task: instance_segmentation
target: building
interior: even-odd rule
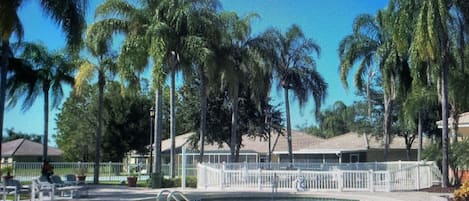
[[[2,144],[2,156],[1,163],[10,163],[14,161],[17,162],[42,162],[43,145],[39,143],[35,142],[22,138],[3,143]],[[48,147],[48,159],[52,161],[62,161],[62,154],[63,152],[59,149],[52,147]]]
[[[325,139],[297,131],[292,131],[292,140],[293,162],[298,163],[342,163],[365,162],[377,162],[384,161],[384,147],[383,140],[374,136],[360,134],[352,132],[334,137]],[[243,136],[242,141],[242,146],[240,152],[240,162],[268,162],[268,155],[269,139],[251,138],[248,136]],[[418,139],[415,139],[414,143],[409,153],[409,158],[407,158],[405,139],[401,137],[395,136],[391,141],[388,157],[388,161],[407,160],[416,160],[417,155]],[[275,163],[282,162],[288,162],[288,145],[286,135],[281,135],[273,133],[270,140],[271,144],[271,162]],[[207,144],[204,148],[204,162],[217,163],[228,162],[230,154],[229,145]],[[176,153],[178,153],[176,164],[180,164],[182,148],[185,146],[187,150],[186,155],[188,164],[194,164],[198,162],[199,151],[197,147],[191,147],[188,140],[194,133],[189,133],[176,136]],[[163,164],[169,163],[170,139],[167,139],[162,142],[162,156]],[[424,144],[428,144],[429,140],[424,138]]]

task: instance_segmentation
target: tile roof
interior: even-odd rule
[[[326,139],[325,139],[302,132],[296,131],[292,131],[292,144],[293,152],[300,153],[331,153],[363,150],[372,149],[383,149],[384,147],[382,139],[374,136],[360,134],[352,132]],[[268,145],[268,141],[260,138],[251,138],[247,136],[243,136],[241,152],[248,152],[267,153]],[[284,135],[279,135],[276,133],[272,133],[271,138],[273,153],[288,153],[288,146],[286,134]],[[224,143],[221,147],[216,144],[208,144],[204,147],[205,151],[216,152],[216,151],[229,152],[229,145]],[[401,137],[396,136],[392,138],[390,146],[391,149],[405,149],[405,140]],[[196,133],[192,132],[177,136],[176,137],[176,147],[182,147],[187,140]],[[170,148],[170,140],[168,139],[162,141],[162,151],[168,151]],[[412,149],[417,149],[416,143],[419,141],[415,139]],[[424,145],[429,143],[429,139],[424,137]]]
[[[18,139],[11,141],[3,143],[2,144],[2,156],[10,157],[13,156],[42,156],[42,148],[43,148],[42,144],[35,142],[22,138],[23,139]],[[62,155],[62,151],[59,149],[52,147],[48,147],[48,155],[53,156],[58,156]]]
[[[297,131],[292,131],[292,143],[293,151],[296,151],[305,148],[311,147],[315,144],[320,143],[325,140],[316,136],[310,135],[306,133]],[[244,135],[242,138],[242,145],[241,152],[248,152],[267,153],[268,145],[268,139],[263,139],[258,137],[254,138]],[[272,132],[271,137],[271,146],[274,151],[279,151],[288,150],[288,144],[286,134],[282,135],[278,135],[276,132]],[[204,148],[205,151],[229,151],[229,145],[224,143],[221,147],[217,144],[209,144],[207,143]],[[176,136],[176,147],[180,147],[195,133],[191,132],[182,135]],[[168,151],[170,148],[170,139],[162,140],[162,151]]]

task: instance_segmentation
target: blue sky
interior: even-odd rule
[[[241,16],[254,12],[262,17],[253,21],[253,35],[259,34],[272,26],[284,31],[293,24],[299,25],[307,37],[312,39],[321,46],[322,50],[319,58],[315,56],[318,66],[318,70],[329,85],[327,98],[323,108],[327,107],[339,100],[349,104],[358,99],[354,94],[354,89],[345,90],[340,81],[338,71],[339,61],[337,52],[339,41],[345,36],[351,33],[351,26],[355,17],[360,14],[365,13],[375,14],[380,9],[384,8],[389,0],[269,0],[222,0],[223,9],[229,11],[235,11]],[[26,1],[25,5],[20,10],[20,15],[25,31],[24,41],[40,41],[47,45],[51,50],[64,48],[64,36],[61,32],[60,28],[41,12],[36,1]],[[6,111],[4,128],[13,128],[17,131],[39,134],[43,132],[43,99],[39,96],[33,107],[26,112],[22,112],[19,105]],[[314,105],[313,100],[303,108],[299,108],[297,102],[293,101],[291,106],[292,124],[294,126],[315,124],[313,115]],[[94,8],[103,1],[99,0],[90,0],[87,21],[93,23]],[[55,120],[58,109],[51,111],[49,127],[50,134],[55,134]],[[283,103],[283,93],[278,93],[274,89],[272,93],[273,103]],[[55,145],[55,140],[51,138],[51,144]]]

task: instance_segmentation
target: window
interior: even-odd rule
[[[359,162],[359,158],[360,158],[358,153],[352,153],[354,154],[350,154],[350,163],[355,163]]]

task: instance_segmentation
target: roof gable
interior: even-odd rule
[[[43,146],[42,144],[25,139],[21,138],[23,139],[18,139],[11,141],[3,143],[2,144],[2,155],[5,156],[9,157],[14,156],[42,156],[42,152]],[[59,149],[48,146],[48,155],[51,156],[58,156],[62,155],[62,151]]]

